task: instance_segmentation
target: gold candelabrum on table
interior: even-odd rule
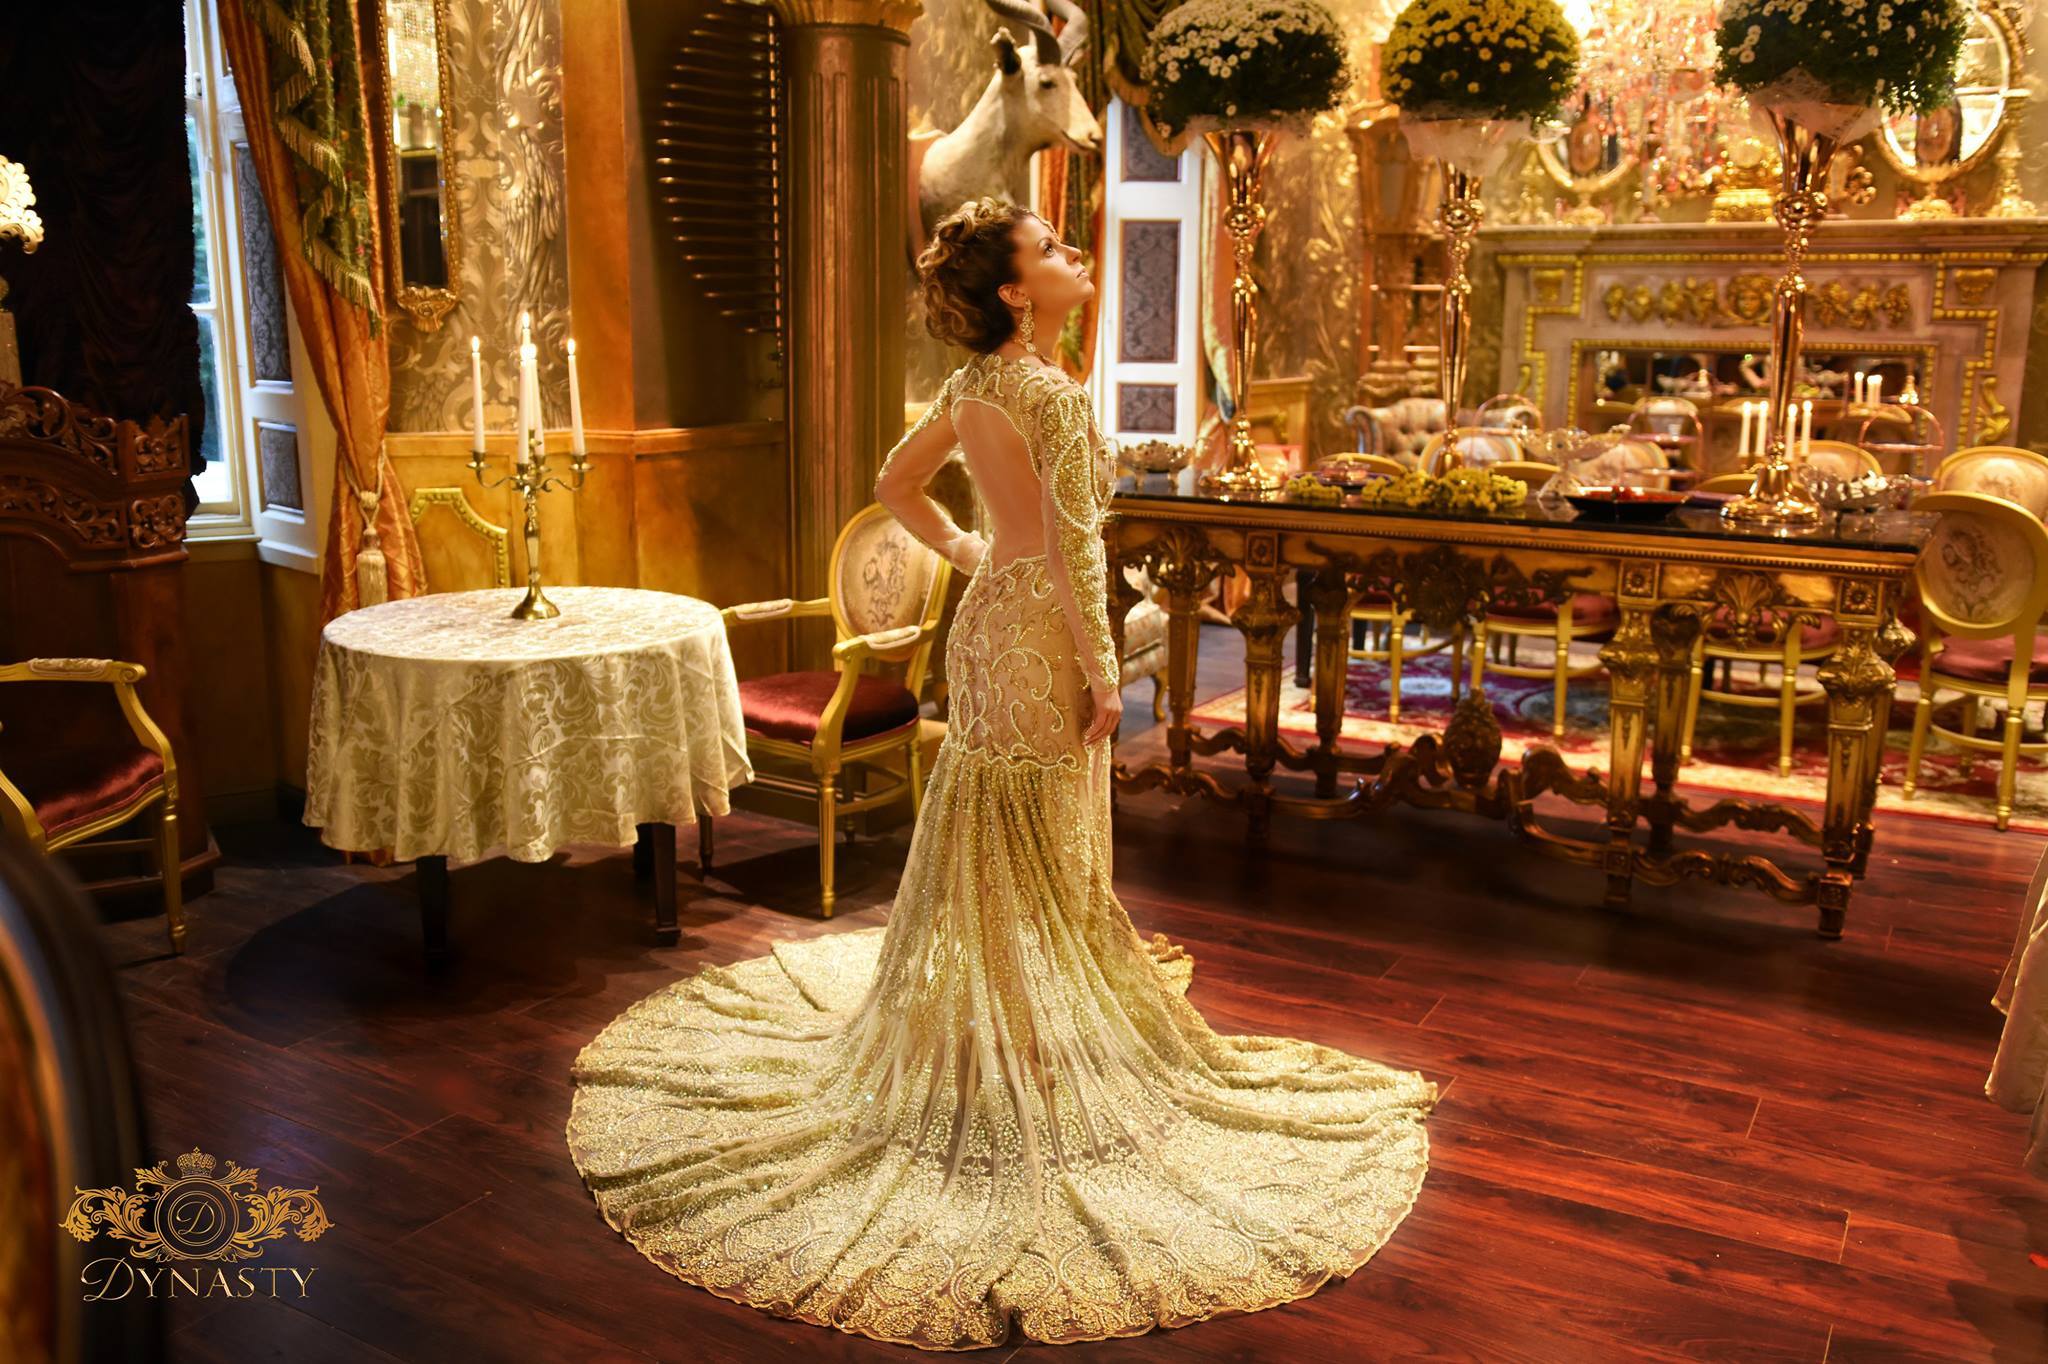
[[[530,314],[521,312],[518,354],[517,441],[512,472],[492,479],[486,475],[486,432],[483,405],[481,338],[471,336],[473,407],[473,450],[469,466],[483,488],[490,489],[511,483],[522,496],[528,591],[510,613],[511,619],[538,620],[558,617],[561,611],[543,594],[537,497],[546,490],[581,491],[589,469],[582,419],[574,338],[566,340],[571,414],[571,476],[568,480],[549,474],[537,370],[537,347],[532,340]]]
[[[1792,528],[1817,524],[1824,516],[1820,505],[1793,487],[1792,392],[1800,368],[1807,283],[1801,270],[1814,231],[1825,218],[1828,202],[1826,187],[1830,165],[1837,149],[1863,136],[1875,122],[1875,110],[1814,103],[1793,111],[1781,106],[1759,106],[1779,139],[1782,179],[1772,212],[1785,233],[1785,268],[1774,293],[1769,396],[1764,418],[1767,434],[1755,463],[1751,491],[1724,506],[1723,518],[1743,524]]]
[[[1276,131],[1250,126],[1203,132],[1202,136],[1221,168],[1227,194],[1225,225],[1235,246],[1231,299],[1232,342],[1230,361],[1231,413],[1227,458],[1223,467],[1201,477],[1204,490],[1228,492],[1269,492],[1279,488],[1284,480],[1258,462],[1247,406],[1256,347],[1256,284],[1251,271],[1254,244],[1267,215],[1260,197],[1263,178],[1279,136]]]

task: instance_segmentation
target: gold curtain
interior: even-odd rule
[[[416,595],[425,589],[425,575],[403,488],[382,447],[390,400],[390,365],[374,286],[383,278],[382,242],[373,184],[369,115],[362,98],[357,0],[222,0],[219,9],[223,41],[241,98],[250,151],[276,236],[283,275],[320,393],[337,433],[337,484],[323,552],[321,600],[322,622],[358,606]]]

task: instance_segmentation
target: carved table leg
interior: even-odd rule
[[[1249,813],[1248,835],[1254,844],[1263,844],[1268,832],[1272,791],[1270,778],[1278,753],[1278,713],[1285,635],[1299,614],[1282,596],[1277,534],[1265,532],[1246,536],[1246,565],[1251,591],[1230,618],[1244,636],[1246,664],[1246,767],[1249,781],[1242,794]]]
[[[1105,545],[1106,577],[1109,623],[1113,645],[1113,654],[1118,663],[1120,677],[1122,662],[1126,656],[1125,642],[1127,618],[1132,608],[1145,598],[1129,581],[1125,571],[1126,567],[1119,550],[1118,517],[1113,513],[1105,519],[1102,533]],[[1114,730],[1110,736],[1112,766],[1119,733]],[[1114,811],[1117,797],[1114,780],[1110,784],[1110,804]]]
[[[1166,592],[1168,620],[1167,645],[1168,789],[1181,793],[1192,789],[1193,757],[1188,717],[1191,710],[1204,601],[1209,586],[1222,567],[1222,561],[1199,530],[1172,526],[1144,545],[1141,555],[1153,582]]]
[[[1650,827],[1649,849],[1654,853],[1667,856],[1672,850],[1675,788],[1684,728],[1684,711],[1689,692],[1692,652],[1702,624],[1696,614],[1665,609],[1652,617],[1651,631],[1657,653],[1650,733],[1654,796],[1648,807]]]
[[[1867,746],[1867,768],[1863,779],[1862,818],[1858,826],[1856,852],[1851,871],[1859,878],[1866,874],[1873,838],[1873,815],[1877,791],[1880,784],[1884,750],[1895,692],[1895,684],[1881,699],[1874,718],[1877,727],[1875,740]],[[1874,640],[1875,652],[1889,666],[1917,642],[1912,631],[1899,622],[1896,616],[1896,594],[1888,594],[1885,623]]]
[[[1295,644],[1295,683],[1306,690],[1313,682],[1312,664],[1321,664],[1315,648],[1319,630],[1327,635],[1327,621],[1321,618],[1321,613],[1308,610],[1319,574],[1316,570],[1302,569],[1296,573],[1297,603],[1302,607],[1296,627]]]
[[[1821,875],[1818,895],[1820,936],[1839,939],[1875,793],[1874,770],[1889,716],[1896,673],[1876,647],[1880,627],[1873,621],[1853,622],[1839,617],[1843,629],[1835,652],[1816,670],[1828,701],[1828,766],[1822,847],[1827,866]]]
[[[1303,623],[1314,621],[1313,677],[1318,741],[1315,753],[1316,794],[1320,798],[1332,798],[1336,791],[1338,743],[1343,717],[1349,657],[1348,613],[1352,595],[1343,569],[1332,566],[1315,573],[1300,599],[1313,610],[1301,612]]]
[[[1658,647],[1651,628],[1652,604],[1648,599],[1621,599],[1621,621],[1615,634],[1599,653],[1609,673],[1611,752],[1608,780],[1608,816],[1609,846],[1604,864],[1607,875],[1606,905],[1622,909],[1629,904],[1633,874],[1633,834],[1637,816],[1650,695],[1659,664]]]

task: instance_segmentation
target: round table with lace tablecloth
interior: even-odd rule
[[[565,844],[635,845],[637,866],[655,877],[657,937],[675,942],[675,827],[730,811],[729,788],[752,780],[735,672],[718,609],[693,598],[636,588],[550,587],[561,614],[549,620],[512,620],[520,588],[434,594],[362,608],[335,618],[324,630],[312,685],[305,820],[331,847],[388,851],[397,860],[417,860],[428,956],[446,954],[446,867],[502,854],[524,862],[544,861]]]

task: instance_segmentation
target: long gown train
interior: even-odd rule
[[[1385,1242],[1412,1206],[1428,1164],[1424,1120],[1437,1092],[1424,1078],[1306,1040],[1215,1033],[1186,998],[1194,961],[1162,935],[1143,939],[1110,888],[1109,743],[1080,743],[1081,665],[1067,587],[1086,545],[1068,536],[1042,553],[977,568],[957,609],[946,657],[952,707],[888,924],[777,944],[764,956],[705,969],[634,1004],[576,1058],[568,1146],[605,1219],[653,1262],[681,1279],[772,1313],[931,1350],[977,1349],[1025,1337],[1060,1343],[1127,1335],[1290,1302],[1356,1270]],[[981,396],[1038,439],[1048,489],[1060,484],[1048,429],[1072,401],[984,356],[949,379],[944,405]],[[1108,499],[1100,468],[1083,466],[1096,513]]]

